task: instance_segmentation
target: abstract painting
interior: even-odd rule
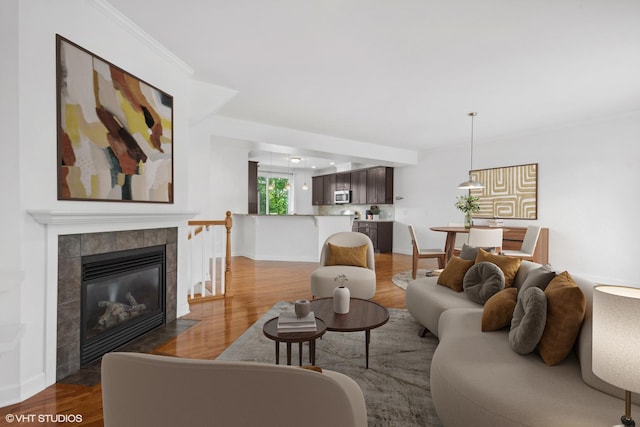
[[[538,164],[527,164],[521,165],[471,171],[471,178],[484,184],[486,188],[470,190],[470,195],[479,197],[480,211],[472,216],[478,218],[537,219],[537,194]]]
[[[57,52],[58,160],[58,200],[68,200],[173,203],[173,97],[57,34],[56,35]]]

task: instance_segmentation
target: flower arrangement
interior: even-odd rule
[[[465,214],[465,227],[469,229],[472,225],[472,214],[480,211],[479,198],[471,195],[462,195],[458,196],[456,204],[455,203],[456,208]]]
[[[346,275],[344,274],[340,274],[334,278],[334,282],[335,281],[339,282],[340,286],[344,286],[344,283],[349,281]]]
[[[377,215],[380,214],[380,208],[376,205],[372,205],[370,208],[370,210],[373,215]]]

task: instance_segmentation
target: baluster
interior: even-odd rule
[[[208,258],[209,262],[209,266],[211,274],[212,295],[216,295],[216,283],[217,279],[216,264],[216,231],[218,227],[214,226],[211,232],[209,247],[209,251],[210,255]]]
[[[224,269],[226,265],[226,253],[221,243],[226,243],[225,234],[225,230],[223,227],[219,227],[219,232],[220,236],[219,240],[220,244],[220,272],[221,294],[226,294],[226,285],[225,281],[226,277],[225,276]]]
[[[190,282],[193,286],[191,288],[191,299],[195,298],[194,291],[196,285],[200,283],[202,290],[201,296],[206,296],[206,283],[209,278],[212,287],[211,296],[222,297],[232,296],[231,291],[231,231],[232,223],[231,212],[227,210],[225,219],[213,221],[205,220],[196,220],[187,222],[190,227],[196,227],[196,230],[189,230],[190,243],[188,248],[191,261]],[[202,232],[208,232],[207,236],[202,235],[196,243],[196,236]],[[217,291],[216,283],[218,279],[218,273],[220,278],[220,292]],[[196,283],[196,274],[200,274],[200,281]],[[218,272],[218,258],[220,258],[220,269]],[[200,256],[195,253],[200,250]],[[200,265],[196,265],[199,259]]]

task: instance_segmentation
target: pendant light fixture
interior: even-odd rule
[[[471,176],[471,170],[473,170],[473,124],[474,118],[477,114],[477,112],[471,112],[467,114],[471,117],[471,140],[470,161],[470,165],[469,180],[462,183],[458,185],[458,189],[481,189],[485,187],[482,183],[474,180]]]
[[[270,170],[268,176],[267,174],[268,188],[269,191],[273,191],[275,187],[272,181],[271,175],[273,172],[273,154],[271,151],[270,156]]]
[[[305,178],[304,182],[302,186],[302,190],[308,190],[308,187],[306,179],[307,165],[306,156],[304,159],[304,178]]]
[[[290,160],[288,157],[287,164],[287,170],[290,177],[289,177],[285,186],[285,190],[289,191],[291,189],[291,185],[290,182],[293,177],[293,174],[291,173],[290,164]]]

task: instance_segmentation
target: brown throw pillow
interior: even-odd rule
[[[510,326],[514,311],[516,306],[517,296],[517,288],[511,287],[500,291],[487,300],[484,306],[481,325],[482,331],[495,331]]]
[[[571,351],[578,335],[585,315],[586,305],[586,299],[582,291],[571,277],[569,273],[565,271],[557,276],[549,283],[544,292],[547,298],[547,316],[545,328],[538,346],[541,357],[547,365],[552,366],[564,360]]]
[[[514,279],[518,271],[521,261],[519,258],[493,254],[479,248],[478,254],[475,260],[476,263],[483,262],[490,262],[495,264],[503,271],[505,278],[505,287],[512,287]]]
[[[463,292],[463,280],[466,273],[474,264],[474,261],[464,260],[456,256],[452,257],[438,277],[437,284],[448,287],[457,292]]]
[[[328,243],[329,251],[329,255],[327,263],[328,266],[333,265],[347,265],[368,268],[367,259],[367,254],[368,246],[367,244],[357,247],[342,247]]]

